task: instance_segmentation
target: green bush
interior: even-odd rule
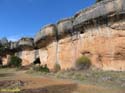
[[[61,70],[61,69],[60,65],[56,63],[54,66],[54,72],[57,72]]]
[[[18,58],[20,57],[15,56],[11,56],[10,61],[8,65],[10,67],[21,67],[22,63],[22,59]]]
[[[33,68],[33,70],[43,72],[50,72],[50,71],[46,64],[43,66],[37,65],[36,67],[36,64]]]
[[[88,57],[84,56],[82,56],[76,60],[76,68],[79,70],[88,69],[91,65],[91,61]]]

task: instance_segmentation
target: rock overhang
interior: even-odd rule
[[[40,30],[36,35],[35,34],[34,41],[35,45],[37,48],[44,47],[48,44],[51,43],[51,42],[56,40],[57,32],[57,28],[55,24],[48,24],[50,25],[46,25],[41,29]]]
[[[52,41],[56,39],[61,39],[65,37],[70,35],[71,37],[73,34],[73,33],[77,32],[81,26],[86,26],[97,23],[100,25],[107,22],[106,21],[106,20],[111,18],[113,14],[113,18],[116,15],[121,15],[121,14],[123,15],[125,11],[125,0],[104,0],[106,1],[102,1],[86,9],[82,10],[81,11],[77,13],[73,16],[72,17],[63,19],[59,21],[55,24],[50,24],[45,26],[38,32],[34,38],[34,41],[36,45],[36,47],[38,43],[42,43],[43,42],[42,46],[44,47],[48,44],[44,43],[46,42],[50,43],[48,41],[47,39],[49,39],[50,42],[54,42]],[[47,31],[48,28],[53,26],[56,30],[56,34],[53,34],[54,31],[52,29]],[[50,38],[48,37],[54,37],[52,38],[50,39]]]
[[[125,15],[125,0],[104,0],[86,9],[82,10],[79,12],[78,12],[73,16],[72,17],[63,19],[59,21],[55,24],[52,24],[46,25],[35,35],[34,39],[28,38],[25,37],[14,43],[11,43],[10,48],[12,50],[17,48],[17,49],[21,48],[22,50],[26,48],[27,49],[33,49],[38,48],[45,47],[49,44],[55,41],[58,41],[58,39],[61,39],[67,36],[71,36],[75,33],[79,32],[79,28],[82,26],[91,26],[89,25],[99,22],[98,21],[102,22],[107,20],[105,19],[112,17],[113,14],[113,16],[120,15],[124,15],[121,17],[124,17]]]
[[[32,38],[26,37],[21,38],[18,42],[18,47],[22,50],[29,50],[34,49],[34,39]]]
[[[68,35],[71,35],[73,32],[73,19],[75,18],[71,17],[70,18],[66,18],[61,20],[57,22],[58,36],[60,38],[62,38]]]
[[[10,49],[14,49],[18,48],[18,42],[16,41],[14,42],[10,42]]]
[[[87,23],[85,22],[90,22],[90,23],[94,20],[96,21],[102,19],[104,19],[110,17],[110,15],[116,15],[125,14],[125,0],[106,0],[102,1],[90,7],[80,11],[81,12],[77,12],[74,17],[73,26],[74,28],[78,28],[81,26],[79,25],[83,25]]]

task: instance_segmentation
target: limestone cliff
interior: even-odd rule
[[[17,42],[13,42],[9,45],[11,46],[10,51],[13,51],[14,54],[20,57],[23,61],[23,65],[28,65],[32,63],[35,59],[39,57],[41,62],[41,64],[47,64],[50,69],[54,69],[53,68],[55,64],[56,63],[60,64],[62,70],[63,69],[67,69],[74,68],[75,66],[76,59],[83,55],[87,56],[91,59],[92,65],[99,69],[108,70],[121,71],[125,71],[125,0],[103,0],[103,1],[96,4],[86,9],[80,11],[70,18],[65,19],[61,20],[56,24],[52,24],[44,26],[35,36],[34,39],[30,38],[23,38],[21,39]],[[7,56],[3,58],[7,61]]]

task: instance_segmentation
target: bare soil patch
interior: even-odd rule
[[[113,88],[107,88],[100,86],[93,85],[89,84],[91,85],[82,84],[75,82],[71,80],[60,79],[52,78],[46,76],[42,77],[44,76],[36,76],[27,74],[26,71],[17,71],[9,70],[11,71],[1,72],[0,70],[0,75],[2,75],[2,77],[0,77],[0,89],[10,89],[19,88],[20,90],[21,91],[16,93],[125,93],[125,89],[124,88],[120,89],[122,88],[111,89]],[[9,93],[11,92],[0,92],[1,93]],[[10,93],[14,93],[15,92],[13,92]]]

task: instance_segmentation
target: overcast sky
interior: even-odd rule
[[[0,0],[0,38],[4,37],[8,37],[7,38],[15,41],[17,39],[28,36],[29,37],[34,37],[34,36],[40,29],[42,27],[47,24],[54,23],[55,23],[59,20],[63,18],[69,17],[74,15],[76,12],[89,6],[90,6],[95,3],[95,0]]]

